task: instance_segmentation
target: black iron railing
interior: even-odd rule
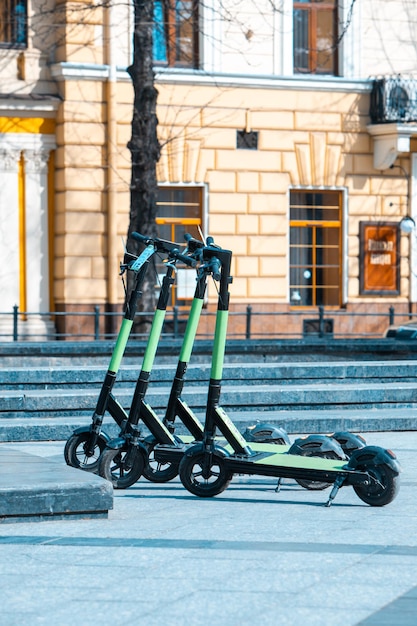
[[[327,310],[322,306],[308,310],[294,310],[279,312],[268,312],[257,310],[250,304],[243,311],[231,311],[228,336],[236,339],[320,337],[327,338],[384,337],[389,327],[412,321],[413,315],[402,310],[397,312],[392,305],[385,311],[367,311]],[[104,311],[97,305],[93,311],[32,313],[20,310],[15,306],[11,312],[0,312],[2,323],[0,334],[0,341],[82,340],[91,341],[113,340],[117,335],[117,331],[110,333],[104,331],[106,319],[110,316],[117,317],[115,327],[119,329],[123,314]],[[167,313],[162,335],[163,338],[179,338],[183,335],[187,319],[187,312],[175,307]],[[204,339],[211,337],[216,313],[204,309],[197,338]],[[80,332],[61,332],[57,329],[67,326],[58,322],[61,317],[69,319],[79,317],[82,323]],[[30,324],[31,317],[44,318],[46,331],[34,333]],[[143,339],[147,337],[147,332],[131,334],[132,339]],[[151,318],[152,314],[145,312],[136,315]]]
[[[370,115],[372,123],[417,122],[417,78],[398,75],[396,76],[387,76],[375,78],[373,82],[370,104]]]

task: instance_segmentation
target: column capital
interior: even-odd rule
[[[25,161],[25,171],[28,173],[45,173],[47,169],[47,166],[49,158],[50,150],[43,147],[36,148],[24,149],[23,153]]]
[[[5,172],[17,173],[19,160],[20,160],[21,150],[18,148],[7,146],[0,146],[0,171]]]

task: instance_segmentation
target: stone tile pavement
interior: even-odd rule
[[[349,487],[341,489],[331,508],[325,508],[326,492],[307,492],[289,480],[276,494],[274,478],[237,476],[224,493],[212,499],[199,499],[186,492],[178,479],[163,485],[151,484],[142,479],[128,490],[114,492],[114,506],[107,519],[52,520],[34,523],[0,524],[0,626],[32,626],[38,624],[65,626],[76,624],[171,626],[253,626],[417,626],[417,509],[415,499],[417,480],[417,432],[366,433],[367,442],[392,448],[397,454],[403,468],[400,493],[395,501],[386,507],[374,508],[365,505]],[[0,445],[45,457],[61,464],[64,442],[48,443],[9,443]]]

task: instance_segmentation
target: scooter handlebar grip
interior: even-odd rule
[[[198,240],[194,238],[188,233],[184,234],[184,238],[187,243],[187,247],[191,250],[193,251],[199,248],[203,248],[205,245],[203,242]]]
[[[144,244],[147,244],[152,242],[152,239],[148,237],[137,232],[132,232],[131,234],[132,238]]]
[[[191,267],[195,267],[196,265],[196,260],[193,258],[186,255],[181,254],[177,249],[173,249],[175,250],[171,250],[170,255],[171,258],[175,258],[176,260],[180,261],[186,265]]]
[[[221,274],[221,261],[216,257],[212,257],[210,260],[210,267],[212,275],[215,280],[220,280]]]

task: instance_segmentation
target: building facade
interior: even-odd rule
[[[390,306],[406,316],[415,311],[417,296],[416,231],[404,228],[404,218],[417,219],[417,102],[415,93],[417,22],[412,0],[327,0],[225,3],[207,2],[154,2],[154,52],[161,156],[157,170],[159,187],[157,223],[161,236],[182,242],[184,232],[211,234],[217,243],[233,250],[232,311],[264,313],[257,322],[259,334],[298,335],[321,306],[335,335],[384,334]],[[130,153],[127,146],[131,133],[133,89],[126,70],[132,59],[133,6],[127,3],[55,0],[6,0],[0,19],[0,287],[2,295],[0,334],[9,333],[13,306],[28,313],[22,321],[23,335],[29,338],[52,331],[56,323],[64,333],[81,332],[89,320],[80,316],[49,319],[45,312],[74,313],[121,307],[125,296],[118,275],[129,218]],[[185,306],[193,291],[191,275],[179,270],[172,305]],[[245,316],[233,319],[234,333],[244,333]],[[217,292],[210,288],[207,307],[213,307]]]

